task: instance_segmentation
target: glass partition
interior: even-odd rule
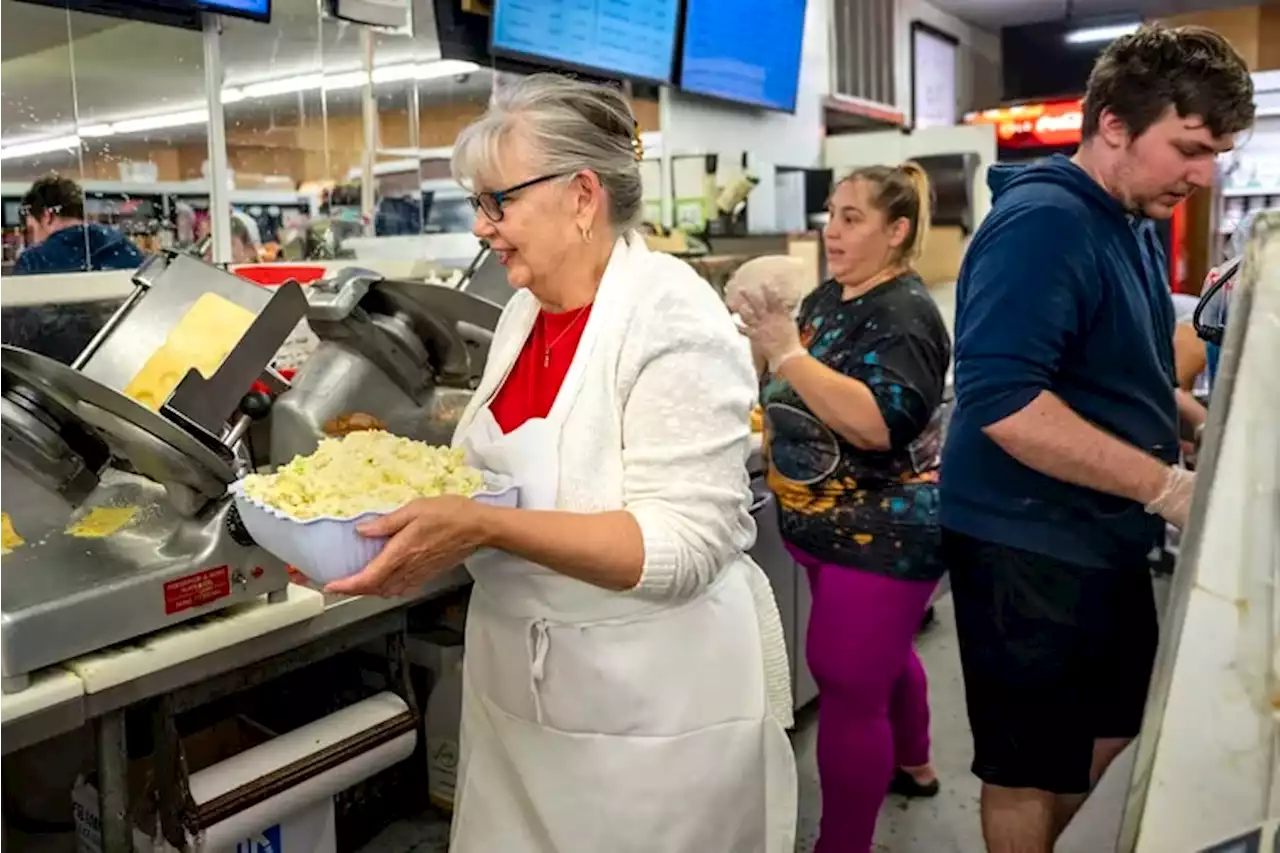
[[[1,0],[0,28],[3,32],[3,120],[0,132],[4,204],[5,273],[63,272],[135,268],[145,254],[180,243],[191,225],[180,218],[176,200],[202,181],[208,155],[208,118],[202,33],[46,5]],[[39,197],[57,203],[58,213],[21,217],[22,197],[38,179],[48,185],[54,176],[74,181],[75,185],[45,186]],[[29,249],[30,257],[18,264],[16,256]]]
[[[0,192],[3,200],[3,253],[0,274],[13,274],[18,256],[31,244],[45,239],[41,228],[31,229],[23,208],[23,199],[34,180],[53,173],[79,182],[83,178],[81,156],[76,129],[76,105],[71,43],[71,17],[65,9],[32,5],[9,0],[0,0],[0,75],[3,79],[0,115]]]
[[[76,101],[76,117],[80,139],[86,219],[127,237],[144,254],[190,242],[189,229],[194,229],[177,204],[184,195],[194,192],[207,195],[209,116],[206,95],[203,35],[197,31],[70,11],[68,17]],[[90,247],[91,268],[132,268],[136,259],[118,255],[114,262],[105,261],[96,245]],[[99,232],[94,238],[100,244],[118,235]]]
[[[298,260],[316,253],[307,251],[308,230],[322,209],[325,185],[332,173],[326,106],[325,81],[332,82],[342,67],[338,57],[325,57],[320,13],[314,0],[274,0],[271,24],[225,18],[220,44],[223,73],[223,103],[232,214],[232,260],[238,262]]]
[[[270,24],[232,18],[221,19],[218,93],[224,114],[233,263],[341,259],[436,261],[446,270],[467,266],[479,245],[470,234],[472,214],[448,167],[456,133],[484,112],[496,75],[476,34],[487,27],[483,16],[467,15],[465,44],[458,41],[459,23],[435,20],[442,3],[416,2],[413,32],[374,31],[330,18],[315,0],[274,0]],[[86,220],[126,239],[143,253],[165,248],[195,248],[210,231],[209,89],[203,32],[10,0],[0,0],[3,17],[3,122],[0,128],[4,199],[4,274],[14,273],[17,254],[41,236],[27,232],[20,201],[35,179],[55,172],[82,187]],[[642,130],[656,130],[657,102],[650,98],[635,100]],[[441,56],[474,56],[476,62]]]

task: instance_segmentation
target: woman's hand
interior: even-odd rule
[[[743,292],[737,300],[737,312],[746,327],[746,333],[758,352],[766,359],[771,370],[776,371],[780,364],[795,354],[803,354],[805,350],[801,343],[796,322],[791,311],[778,295],[765,290],[761,292]]]
[[[386,547],[358,574],[329,584],[325,591],[350,595],[402,596],[413,591],[437,575],[460,564],[484,544],[483,504],[459,495],[418,500],[388,515],[362,525],[358,529],[362,536],[373,538],[389,537]]]

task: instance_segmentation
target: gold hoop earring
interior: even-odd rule
[[[585,243],[591,243],[593,236],[592,229],[589,227],[580,227],[580,233],[582,238]]]

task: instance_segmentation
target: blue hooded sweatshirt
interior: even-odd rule
[[[1079,415],[1119,438],[1167,462],[1176,461],[1178,445],[1173,339],[1175,316],[1167,281],[1165,257],[1152,221],[1131,215],[1070,159],[1058,155],[1032,165],[992,167],[988,176],[994,205],[971,241],[958,279],[954,384],[957,399],[943,454],[941,525],[978,539],[1089,566],[1133,569],[1162,538],[1165,523],[1135,502],[1050,478],[1016,461],[984,434],[983,429],[1021,410],[1046,389],[1057,395]]]
[[[120,230],[97,224],[78,224],[56,231],[43,242],[24,251],[15,263],[14,274],[45,274],[122,269],[135,269],[143,263],[144,255]]]

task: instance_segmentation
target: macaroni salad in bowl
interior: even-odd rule
[[[370,512],[389,512],[421,498],[449,495],[471,496],[486,488],[483,474],[465,464],[463,451],[453,448],[437,447],[382,431],[354,431],[340,438],[323,438],[314,454],[297,457],[271,474],[253,474],[244,478],[243,493],[251,499],[300,520],[322,517],[346,519]]]

